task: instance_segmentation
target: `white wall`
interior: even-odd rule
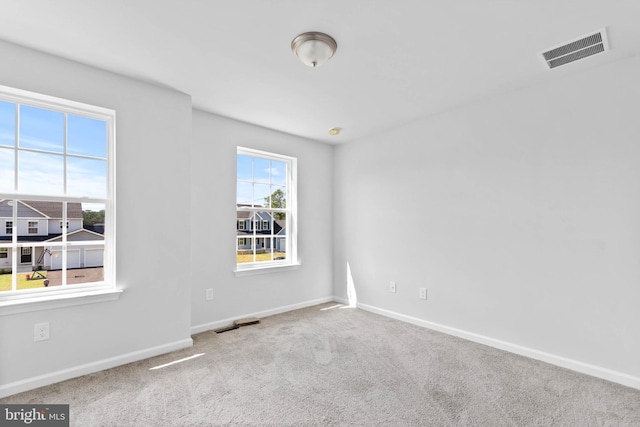
[[[57,373],[69,369],[66,375],[72,375],[81,366],[92,368],[125,361],[190,343],[190,285],[189,281],[190,249],[189,240],[190,218],[191,101],[189,96],[6,43],[0,41],[0,84],[109,108],[116,110],[117,130],[117,283],[125,290],[119,300],[23,314],[0,316],[0,387],[29,386],[34,378],[58,378]],[[40,322],[50,322],[51,340],[33,342],[33,326]],[[170,224],[172,232],[165,232]]]
[[[551,77],[547,83],[406,125],[390,132],[335,149],[334,287],[336,295],[346,299],[346,268],[350,266],[359,302],[376,309],[461,330],[630,376],[640,385],[640,307],[640,123],[640,59],[632,58],[563,78]],[[418,299],[418,287],[428,287],[428,301]],[[397,280],[397,294],[389,293],[388,283]]]
[[[191,182],[191,211],[192,303],[192,323],[194,333],[226,325],[230,319],[251,314],[267,314],[332,298],[332,147],[327,145],[194,110],[193,115],[193,140]],[[301,266],[295,270],[244,277],[235,277],[235,231],[236,151],[238,146],[262,150],[298,158],[298,250]],[[213,288],[214,298],[211,302],[204,299],[206,288]]]

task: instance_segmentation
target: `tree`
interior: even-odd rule
[[[271,196],[265,198],[265,206],[273,208],[286,208],[286,201],[285,194],[282,190],[278,189],[273,192]],[[282,220],[286,219],[285,213],[278,212],[274,214],[275,219]]]
[[[84,210],[83,213],[83,222],[84,226],[91,226],[97,224],[104,224],[105,220],[105,210],[96,211]]]

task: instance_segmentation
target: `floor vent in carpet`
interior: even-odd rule
[[[250,317],[250,318],[239,319],[234,321],[233,325],[227,326],[229,327],[224,327],[217,329],[213,330],[217,333],[221,333],[240,328],[241,327],[259,323],[260,321],[259,319],[254,317]]]

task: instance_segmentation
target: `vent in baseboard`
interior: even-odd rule
[[[608,40],[606,34],[606,29],[604,28],[595,33],[592,33],[569,42],[540,53],[541,60],[551,69],[609,50]]]

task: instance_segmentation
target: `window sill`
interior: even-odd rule
[[[72,306],[94,303],[119,299],[123,289],[105,289],[86,292],[77,292],[43,296],[31,298],[16,299],[0,302],[0,316],[43,310],[62,308]]]
[[[275,266],[262,266],[250,268],[242,269],[238,269],[234,270],[235,277],[240,277],[256,275],[268,273],[272,273],[285,271],[292,270],[297,270],[300,266],[299,262],[298,263],[290,264]]]

